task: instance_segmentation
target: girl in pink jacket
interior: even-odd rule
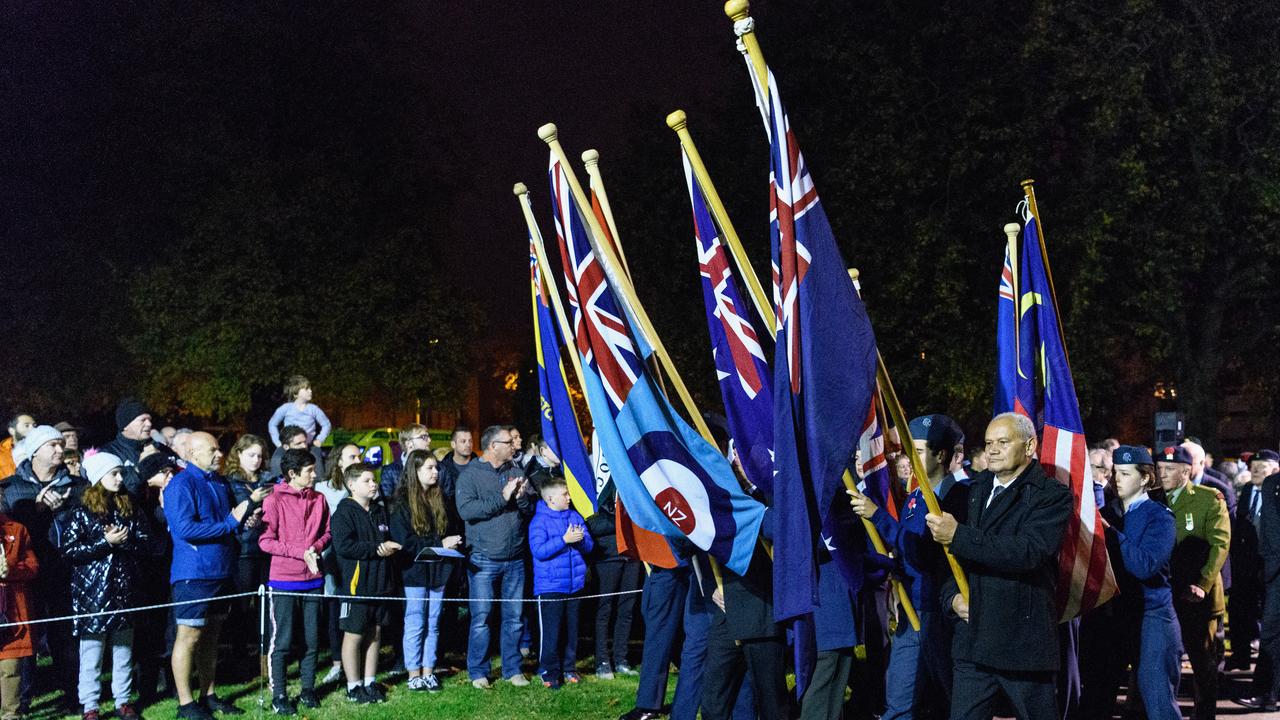
[[[315,674],[318,651],[319,618],[324,580],[320,564],[320,554],[330,541],[328,506],[324,497],[313,489],[316,478],[314,456],[306,450],[291,449],[285,453],[281,463],[283,480],[263,502],[262,531],[258,546],[270,556],[268,588],[290,595],[270,595],[271,642],[269,652],[273,710],[278,714],[296,715],[296,708],[288,697],[285,671],[296,611],[300,606],[305,644],[305,651],[300,663],[302,690],[298,702],[308,709],[320,706],[315,691]]]

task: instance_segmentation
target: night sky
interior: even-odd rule
[[[582,150],[596,148],[618,215],[640,212],[651,200],[632,184],[638,175],[665,167],[674,199],[684,191],[676,138],[664,125],[665,113],[680,107],[689,113],[695,138],[710,125],[736,127],[758,157],[757,217],[744,233],[764,242],[767,157],[744,66],[721,3],[410,3],[351,6],[297,2],[258,8],[11,4],[4,8],[1,129],[6,285],[11,313],[1,320],[6,385],[27,387],[74,383],[75,367],[42,362],[51,355],[110,362],[122,352],[110,341],[129,314],[128,285],[181,233],[201,202],[259,164],[305,158],[341,177],[354,156],[365,178],[358,205],[373,218],[400,217],[424,231],[431,275],[449,280],[502,329],[483,341],[498,350],[528,350],[530,334],[524,223],[510,188],[518,180],[529,186],[545,236],[553,237],[546,192],[547,147],[535,134],[541,124],[554,121],[575,164]],[[383,162],[415,181],[410,187],[368,190]],[[689,238],[687,200],[660,210],[678,219],[669,231]],[[690,311],[699,308],[691,248],[684,283]],[[636,278],[643,294],[659,292],[649,278]],[[753,14],[767,23],[768,3],[757,3]],[[110,405],[108,390],[87,405]],[[353,247],[351,253],[378,252],[377,247]],[[128,378],[110,384],[128,391]]]

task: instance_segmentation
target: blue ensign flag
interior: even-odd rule
[[[858,443],[874,398],[877,355],[874,335],[867,312],[852,283],[783,107],[775,77],[770,72],[761,106],[770,140],[771,170],[771,233],[777,330],[774,364],[774,507],[776,518],[774,569],[775,618],[782,620],[811,612],[816,603],[817,543],[834,501],[845,497],[842,476]]]
[[[630,517],[642,528],[672,538],[685,538],[736,573],[744,574],[752,558],[765,509],[742,490],[726,458],[676,413],[644,364],[652,349],[643,337],[631,329],[628,318],[636,312],[614,293],[600,260],[594,256],[584,228],[582,212],[570,192],[565,172],[553,153],[549,170],[558,236],[574,320],[578,351],[583,361],[587,399],[598,439],[609,463],[613,481]]]

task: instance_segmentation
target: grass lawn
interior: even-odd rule
[[[637,685],[637,676],[618,676],[613,680],[598,680],[590,670],[592,658],[587,657],[578,663],[583,673],[581,683],[553,691],[542,686],[533,663],[525,662],[524,671],[531,681],[530,687],[517,688],[503,681],[495,681],[490,691],[472,689],[465,670],[446,676],[439,672],[445,690],[435,694],[407,690],[406,675],[384,673],[378,677],[387,691],[388,701],[383,704],[355,706],[345,699],[345,681],[319,686],[322,707],[315,710],[299,709],[299,718],[359,718],[371,720],[387,720],[405,718],[480,718],[497,720],[531,718],[573,718],[577,720],[612,720],[633,707]],[[218,697],[232,700],[246,712],[245,719],[275,717],[270,708],[270,692],[264,679],[253,678],[219,686]],[[166,700],[140,709],[146,720],[167,720],[175,717],[176,701]],[[61,717],[53,712],[53,695],[44,695],[33,704],[31,718]],[[295,662],[290,668],[289,695],[295,700],[300,689]],[[103,718],[112,719],[109,686],[103,685]],[[330,667],[329,655],[322,650],[318,672],[321,677]],[[675,678],[674,672],[667,692],[674,694]]]

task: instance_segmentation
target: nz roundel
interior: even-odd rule
[[[713,481],[678,439],[670,432],[658,431],[645,434],[628,449],[628,455],[645,488],[663,514],[697,546],[704,550],[709,549],[717,534],[706,488]]]

